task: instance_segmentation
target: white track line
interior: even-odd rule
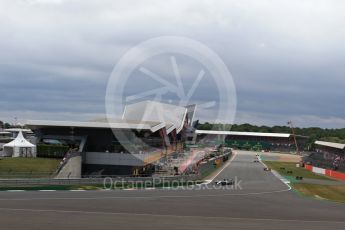
[[[1,198],[0,201],[18,201],[39,200],[95,200],[116,199],[142,199],[163,198],[195,198],[216,197],[236,196],[240,196],[261,195],[270,194],[281,193],[289,191],[291,189],[283,189],[285,190],[269,191],[261,192],[243,193],[239,193],[233,194],[233,193],[211,194],[199,195],[195,194],[189,195],[175,195],[147,196],[119,196],[97,197],[59,197],[39,198]],[[209,190],[212,191],[214,190]]]
[[[229,162],[227,162],[219,172],[211,179],[207,180],[203,183],[201,184],[206,185],[207,185],[211,183],[218,175],[221,175],[219,174],[228,167],[229,167],[232,162],[235,158],[237,154],[236,152],[232,152],[234,153],[232,157]]]
[[[292,190],[292,187],[288,184],[290,184],[290,181],[280,178],[282,177],[279,173],[275,171],[271,171],[272,174],[283,183],[289,188],[288,191]],[[261,158],[261,154],[260,153],[258,159],[261,164],[265,167],[268,168],[266,164],[264,164]]]
[[[146,217],[144,216],[157,217],[182,218],[192,219],[193,218],[211,219],[228,220],[235,220],[256,221],[254,222],[260,221],[264,221],[273,222],[271,221],[280,222],[291,222],[314,223],[333,223],[345,224],[345,221],[340,221],[318,220],[309,220],[287,219],[283,219],[261,218],[251,218],[231,217],[209,216],[196,216],[180,215],[158,214],[137,213],[115,212],[92,211],[72,210],[65,210],[43,209],[26,209],[6,208],[0,208],[0,210],[4,211],[25,212],[42,212],[47,213],[45,212],[60,213],[80,214],[93,215],[106,215],[139,216]]]

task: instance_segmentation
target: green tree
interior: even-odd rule
[[[317,127],[304,128],[296,127],[295,131],[297,135],[307,136],[309,137],[307,147],[313,147],[313,145],[316,140],[320,140],[339,143],[345,143],[345,128],[335,129],[325,129]],[[243,132],[258,132],[281,133],[291,133],[291,128],[288,126],[275,126],[271,127],[265,126],[257,126],[246,123],[247,124],[239,124],[241,125],[235,124],[232,125],[228,124],[223,125],[221,124],[215,124],[205,123],[203,124],[199,124],[198,129],[210,130],[215,127],[216,127],[220,130],[242,131]]]

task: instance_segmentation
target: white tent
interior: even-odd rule
[[[5,156],[20,157],[36,157],[36,146],[25,139],[22,133],[22,131],[20,131],[15,139],[11,142],[4,145],[3,146],[4,150],[4,154]]]

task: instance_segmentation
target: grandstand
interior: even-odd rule
[[[311,165],[327,169],[332,169],[332,170],[345,172],[345,144],[336,143],[320,141],[315,141],[315,151],[313,152],[308,156],[304,158],[304,162]]]
[[[224,143],[228,147],[239,149],[259,151],[263,150],[266,151],[289,152],[296,152],[296,146],[294,142],[294,137],[292,134],[282,133],[269,133],[247,132],[222,131],[210,130],[196,130],[195,135],[195,143],[204,144],[215,144]],[[308,137],[296,135],[297,142],[300,149],[303,149],[306,144]]]
[[[81,153],[83,160],[83,174],[116,175],[127,175],[152,174],[154,171],[154,165],[161,161],[169,155],[181,151],[183,147],[185,133],[194,114],[195,106],[189,106],[185,107],[151,101],[144,101],[128,105],[125,107],[122,118],[97,119],[93,121],[86,122],[74,121],[38,121],[40,120],[27,121],[26,126],[30,128],[34,131],[36,137],[37,153],[39,157],[64,158],[68,152],[74,151]]]

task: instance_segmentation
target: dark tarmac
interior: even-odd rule
[[[82,191],[76,192],[68,191],[46,192],[0,192],[0,230],[28,230],[97,229],[199,229],[254,229],[258,230],[265,229],[343,229],[345,225],[345,204],[319,200],[303,197],[294,192],[285,184],[271,173],[264,171],[262,163],[254,163],[255,153],[240,151],[233,160],[214,180],[229,179],[237,179],[241,188],[233,189],[213,188],[213,183],[192,188],[123,191],[119,190],[109,191]]]

